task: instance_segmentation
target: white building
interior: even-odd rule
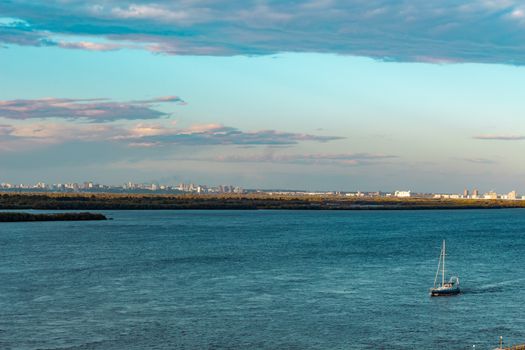
[[[489,191],[489,192],[484,194],[484,199],[497,199],[498,197],[497,193],[494,191]]]
[[[404,198],[411,197],[411,191],[400,191],[398,190],[397,192],[396,190],[394,195],[397,197]]]

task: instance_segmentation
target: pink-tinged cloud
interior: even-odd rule
[[[60,122],[41,121],[36,123],[28,122],[18,123],[14,125],[0,125],[0,141],[24,140],[28,143],[47,143],[51,144],[64,143],[75,141],[92,142],[112,142],[127,145],[131,147],[147,147],[179,145],[197,147],[219,145],[245,146],[272,145],[288,146],[307,141],[318,142],[325,142],[342,139],[342,137],[332,136],[320,136],[307,134],[270,130],[254,131],[246,132],[233,127],[228,127],[217,124],[197,125],[186,128],[178,128],[175,122],[153,123],[138,123],[134,125],[113,123],[77,123],[72,121]]]
[[[169,114],[155,109],[153,105],[161,103],[178,103],[183,100],[176,96],[169,96],[140,101],[117,102],[106,99],[80,99],[58,98],[47,98],[28,100],[0,100],[0,118],[20,120],[57,118],[61,119],[74,120],[78,119],[93,122],[111,122],[117,120],[134,120],[157,119]]]
[[[176,122],[172,122],[171,125],[139,123],[131,127],[128,132],[123,135],[119,135],[116,139],[135,139],[144,137],[149,136],[163,135],[172,133],[176,131]],[[155,143],[147,143],[152,146]]]
[[[72,142],[81,142],[89,144],[94,144],[108,140],[122,133],[121,129],[115,126],[108,124],[100,124],[86,123],[82,124],[67,122],[56,123],[50,122],[40,122],[36,123],[18,123],[15,125],[0,125],[0,151],[18,152],[39,149],[45,146],[66,144]]]
[[[90,51],[102,51],[100,52],[109,51],[113,51],[121,49],[127,46],[114,43],[99,43],[93,42],[81,41],[79,42],[58,42],[57,46],[68,49],[78,49]]]
[[[183,133],[189,133],[187,134],[198,133],[213,132],[218,131],[224,128],[224,126],[220,124],[215,123],[212,123],[208,124],[196,124],[191,126],[183,131]]]
[[[440,57],[426,56],[422,55],[424,56],[417,56],[416,59],[417,62],[427,63],[434,64],[448,64],[459,63],[463,62],[463,60],[455,58],[444,57]]]
[[[19,139],[44,141],[48,143],[62,143],[66,141],[95,141],[104,140],[121,133],[121,129],[112,125],[104,124],[87,124],[65,123],[56,123],[43,122],[39,123],[26,123],[9,126],[3,130],[8,131],[4,135]],[[2,128],[0,126],[0,135],[2,135]]]

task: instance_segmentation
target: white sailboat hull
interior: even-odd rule
[[[434,287],[430,289],[430,296],[445,296],[456,295],[460,293],[459,278],[454,276],[450,278],[449,282],[445,283],[445,263],[446,249],[445,242],[444,240],[441,252],[434,282]],[[436,285],[436,283],[441,269],[441,278],[442,276],[441,285]]]

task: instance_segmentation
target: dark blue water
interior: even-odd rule
[[[487,349],[496,347],[500,334],[508,344],[525,342],[525,263],[525,211],[521,210],[321,212],[311,211],[133,211],[105,212],[115,220],[103,222],[0,223],[0,349],[375,349],[380,348],[403,349],[415,348],[438,349]],[[433,282],[442,239],[447,239],[449,272],[459,274],[464,293],[455,297],[429,299],[428,290]]]

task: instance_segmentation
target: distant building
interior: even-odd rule
[[[512,200],[516,200],[518,197],[517,192],[514,190],[510,192],[507,195],[507,199]]]
[[[484,199],[497,199],[498,197],[497,193],[493,191],[490,191],[484,194]]]
[[[462,195],[458,194],[435,194],[434,193],[433,198],[438,199],[457,199],[464,198]]]
[[[479,199],[479,193],[478,189],[473,189],[471,198],[477,199],[478,197]]]
[[[397,190],[399,191],[395,191],[394,195],[396,196],[394,197],[404,198],[411,197],[411,191],[401,191]]]
[[[463,194],[463,198],[467,198],[469,197],[469,193],[468,189],[465,188]]]

